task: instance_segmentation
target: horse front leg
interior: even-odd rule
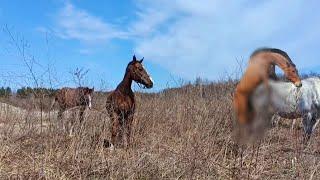
[[[122,149],[125,145],[125,139],[126,141],[125,136],[126,126],[127,120],[127,116],[126,116],[123,114],[121,114],[119,118],[119,127],[118,136],[119,142],[118,140],[119,144],[119,145]]]
[[[79,116],[80,124],[81,126],[84,120],[84,114],[86,107],[85,106],[81,106],[80,109]]]
[[[120,140],[119,136],[121,136],[121,129],[120,125],[121,126],[120,122],[121,120],[119,115],[115,113],[114,112],[111,116],[111,131],[110,129],[111,133],[111,146],[118,146],[119,142],[120,144],[119,140]]]
[[[313,133],[315,129],[319,123],[320,119],[318,118],[316,118],[315,123],[313,126],[312,131]]]
[[[133,119],[134,117],[133,112],[131,115],[130,113],[126,119],[125,128],[124,126],[125,130],[125,147],[128,148],[131,144],[132,139],[131,138],[132,129]]]
[[[316,126],[317,121],[315,115],[310,112],[306,113],[303,117],[303,123],[305,135],[304,139],[305,143],[309,141],[313,131],[315,124]]]
[[[84,114],[86,107],[87,106],[82,106],[80,107],[79,116],[79,128],[82,132],[84,125]],[[74,123],[72,127],[74,130],[75,123]]]
[[[267,98],[268,102],[268,111],[272,112],[274,111],[273,107],[271,103],[271,97],[272,99],[271,94],[271,88],[269,82],[269,76],[263,76],[263,84],[265,87],[268,99]]]
[[[57,114],[58,128],[60,129],[64,129],[63,116],[63,112],[66,110],[62,108],[59,108],[58,115]]]
[[[57,117],[58,120],[61,120],[63,117],[63,109],[59,109]]]

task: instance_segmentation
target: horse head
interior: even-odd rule
[[[286,67],[284,71],[285,73],[285,75],[289,81],[290,81],[297,87],[301,87],[302,85],[301,80],[299,76],[298,71],[296,68],[296,67],[293,63],[287,62],[286,63]]]
[[[86,106],[88,106],[89,109],[93,108],[92,107],[92,95],[94,91],[94,87],[92,88],[84,87],[80,89],[81,93],[80,97],[81,101],[81,105]]]
[[[131,79],[140,84],[144,85],[145,87],[149,89],[153,87],[153,81],[149,74],[147,72],[142,63],[144,59],[143,57],[141,60],[137,60],[135,56],[136,55],[134,55],[132,60],[128,65],[126,74],[127,73],[130,75]]]

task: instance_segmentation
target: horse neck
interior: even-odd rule
[[[285,103],[293,104],[297,103],[294,101],[296,100],[298,95],[299,95],[297,90],[298,90],[292,83],[288,82],[283,82],[279,81],[277,82],[273,81],[271,82],[270,83],[271,91],[273,91],[272,96],[273,101],[285,101]],[[303,90],[302,88],[301,90]]]
[[[271,54],[273,55],[271,63],[276,65],[282,69],[284,71],[288,70],[287,69],[287,63],[291,64],[286,58],[279,54]]]
[[[293,93],[294,89],[291,83],[275,81],[271,80],[269,82],[269,88],[267,89],[264,84],[260,84],[256,90],[251,98],[252,98],[253,107],[254,107],[261,110],[267,106],[265,105],[269,105],[271,104],[276,111],[283,109],[289,108],[290,106],[295,104]]]
[[[81,88],[78,88],[73,90],[74,95],[73,96],[73,100],[77,105],[81,104],[82,97],[84,96],[83,91]]]
[[[278,92],[282,92],[288,95],[291,95],[286,93],[288,92],[291,92],[295,90],[295,88],[293,84],[289,82],[275,81],[270,81],[269,83],[272,90]]]
[[[123,79],[120,83],[116,89],[117,90],[124,94],[128,94],[132,93],[131,84],[132,86],[132,81],[133,81],[128,72],[126,72]]]

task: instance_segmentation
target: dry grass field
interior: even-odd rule
[[[320,179],[320,151],[319,132],[318,128],[308,145],[304,146],[302,142],[302,129],[299,121],[297,129],[291,131],[291,120],[281,120],[277,126],[267,131],[265,138],[261,141],[244,147],[242,153],[236,153],[232,128],[234,119],[232,105],[232,93],[235,86],[234,82],[229,81],[200,86],[189,85],[181,88],[169,89],[159,93],[136,95],[138,105],[133,130],[134,143],[131,148],[110,150],[103,147],[102,139],[110,137],[109,131],[109,120],[104,109],[106,94],[96,94],[94,98],[94,109],[86,112],[85,121],[83,125],[76,123],[75,132],[71,135],[63,131],[58,124],[55,111],[40,113],[38,101],[21,103],[17,102],[14,106],[1,103],[0,110],[0,179]],[[70,111],[65,114],[64,122],[77,121],[74,112]],[[33,103],[32,108],[25,107]]]

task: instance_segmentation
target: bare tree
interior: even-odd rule
[[[88,74],[89,70],[88,69],[80,68],[76,68],[76,69],[70,72],[70,73],[72,76],[74,82],[80,87],[82,87],[83,84],[87,74]]]
[[[44,116],[43,118],[44,112],[44,104],[45,106],[44,100],[47,95],[45,89],[41,88],[46,84],[52,85],[52,81],[53,77],[51,75],[52,70],[49,68],[52,66],[48,65],[47,67],[39,63],[39,62],[35,56],[31,51],[31,47],[28,41],[24,37],[24,36],[14,32],[8,25],[5,25],[3,29],[4,33],[8,36],[8,43],[12,49],[13,52],[16,56],[23,64],[27,69],[27,73],[20,76],[26,83],[31,84],[33,92],[33,97],[35,97],[39,100],[38,107],[40,110],[40,136],[44,133],[43,124]],[[40,176],[44,177],[44,170],[43,166],[44,162],[44,157],[42,156],[40,160],[41,168],[40,173],[39,171]],[[42,140],[40,145],[43,153],[44,153],[44,147]],[[47,47],[49,44],[46,33],[46,41]],[[45,78],[49,76],[49,81]],[[12,50],[9,47],[8,51]],[[33,90],[37,88],[37,91]]]

